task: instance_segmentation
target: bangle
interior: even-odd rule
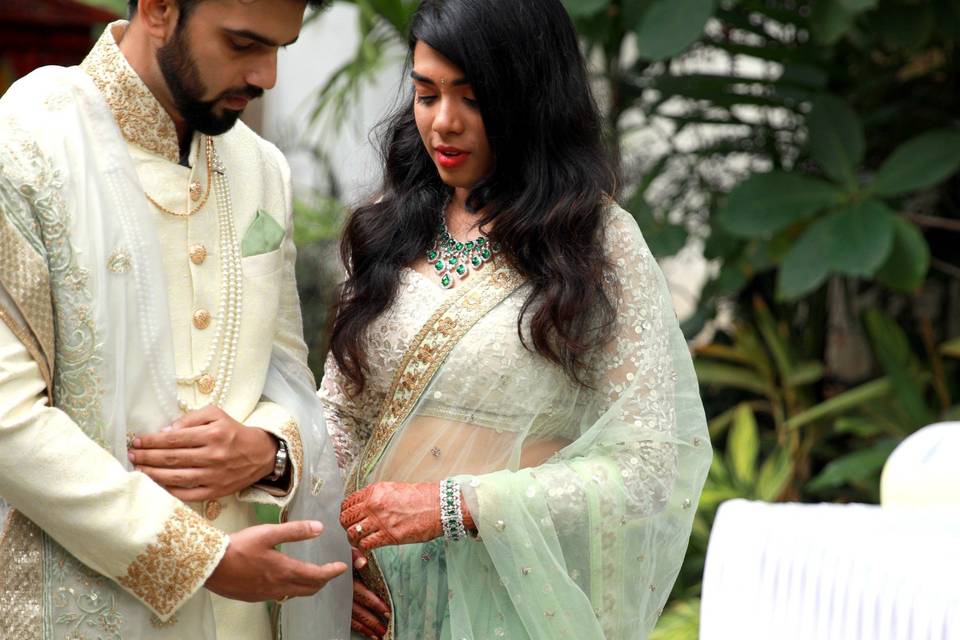
[[[283,439],[278,439],[278,448],[276,454],[274,468],[272,474],[266,478],[267,481],[274,482],[282,478],[287,469],[288,459],[288,452],[286,443]]]
[[[464,539],[467,535],[463,520],[463,516],[461,504],[461,490],[458,482],[449,478],[440,482],[440,515],[444,538],[450,541],[458,541]]]

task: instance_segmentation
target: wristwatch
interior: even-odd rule
[[[275,458],[273,473],[269,476],[264,479],[271,482],[279,480],[286,473],[289,457],[286,443],[283,439],[278,439],[278,447]]]

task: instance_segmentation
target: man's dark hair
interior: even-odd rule
[[[181,11],[181,15],[179,20],[181,24],[197,4],[203,0],[177,0]],[[327,0],[307,0],[307,5],[320,10],[327,2]],[[136,13],[138,6],[138,0],[128,0],[128,10],[131,17]]]

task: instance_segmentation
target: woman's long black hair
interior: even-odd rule
[[[421,40],[461,69],[473,87],[495,160],[495,170],[473,188],[466,203],[493,240],[500,243],[512,265],[528,278],[533,287],[518,321],[518,332],[525,317],[532,314],[526,346],[563,368],[573,380],[584,383],[585,355],[609,339],[616,306],[604,284],[611,272],[603,247],[604,212],[617,187],[617,175],[604,148],[601,119],[589,87],[587,71],[573,25],[559,0],[424,0],[411,22],[410,54]],[[381,147],[385,162],[385,181],[376,199],[354,210],[347,223],[340,250],[348,271],[331,340],[331,353],[356,393],[363,389],[369,366],[365,349],[365,330],[395,301],[402,268],[419,259],[432,244],[441,210],[452,190],[442,182],[415,125],[412,96],[386,123]]]

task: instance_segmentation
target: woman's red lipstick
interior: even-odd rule
[[[470,153],[454,147],[441,145],[435,147],[437,163],[443,167],[449,169],[456,168],[464,164],[469,157]]]

